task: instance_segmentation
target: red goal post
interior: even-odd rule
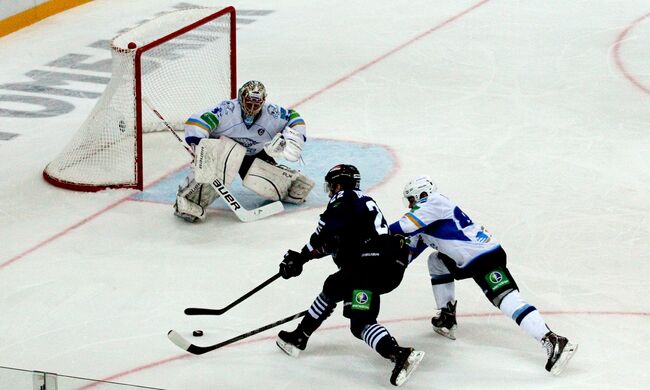
[[[46,181],[56,186],[72,190],[93,192],[109,188],[128,188],[143,189],[143,133],[164,130],[160,122],[149,110],[143,110],[142,98],[147,97],[164,115],[175,130],[182,131],[184,121],[194,112],[211,106],[223,100],[236,97],[236,15],[233,6],[222,9],[194,8],[170,12],[157,17],[119,35],[111,41],[112,67],[111,79],[102,96],[64,150],[44,168],[43,175]]]

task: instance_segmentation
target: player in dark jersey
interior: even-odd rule
[[[360,191],[360,174],[355,166],[341,164],[332,167],[325,177],[325,188],[331,198],[326,210],[320,217],[317,228],[300,252],[289,250],[280,265],[280,274],[286,279],[301,275],[303,264],[312,259],[331,255],[339,270],[325,279],[322,291],[316,298],[296,329],[292,332],[280,331],[276,343],[288,355],[297,357],[300,351],[305,349],[309,337],[333,311],[338,302],[343,302],[343,315],[350,320],[350,329],[353,335],[365,342],[382,356],[396,363],[389,381],[397,387],[405,382],[423,357],[425,353],[408,347],[400,347],[385,327],[377,322],[380,305],[380,296],[393,290],[399,285],[408,262],[409,249],[403,238],[389,235],[387,222],[374,200]]]

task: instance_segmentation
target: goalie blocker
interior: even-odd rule
[[[190,222],[195,222],[205,218],[205,209],[220,196],[209,183],[217,179],[229,187],[238,172],[242,176],[244,186],[264,198],[275,201],[279,200],[296,204],[304,203],[309,193],[313,188],[315,183],[299,171],[280,165],[276,165],[252,156],[253,162],[245,172],[239,172],[245,158],[246,149],[241,145],[226,136],[217,139],[203,138],[196,148],[194,161],[192,165],[193,170],[180,187],[177,196],[174,214]]]

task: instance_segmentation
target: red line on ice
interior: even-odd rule
[[[645,317],[650,316],[650,312],[634,312],[612,311],[596,311],[586,310],[584,311],[542,311],[541,314],[545,316],[562,315],[618,316],[632,316]],[[102,381],[113,381],[119,378],[142,371],[147,369],[156,367],[182,359],[193,356],[192,354],[186,353],[178,355],[160,360],[115,374],[101,380]],[[237,346],[265,341],[273,340],[277,337],[274,335],[270,336],[265,336],[237,342],[222,348],[230,348]],[[457,316],[462,318],[487,317],[500,317],[505,315],[498,311],[489,312],[458,314]],[[379,321],[384,324],[419,321],[428,321],[431,316],[421,316],[419,317],[413,317]],[[318,329],[319,332],[345,329],[349,328],[349,323],[337,325],[325,326]],[[91,387],[95,385],[90,385],[83,388],[84,389]],[[101,385],[101,382],[96,383]]]
[[[457,20],[463,16],[490,1],[491,0],[483,0],[447,19],[425,32],[420,34],[377,58],[358,68],[349,74],[339,79],[296,103],[291,106],[296,107],[312,99],[357,74],[417,41],[422,38]],[[133,194],[128,195],[128,196],[80,221],[58,233],[50,237],[4,262],[0,263],[0,270],[17,261],[23,258],[29,254],[41,248],[90,221],[107,211],[128,200]],[[147,187],[151,186],[156,183],[150,183]],[[156,181],[162,180],[166,175]]]
[[[400,45],[392,49],[386,53],[352,71],[352,72],[338,79],[321,89],[292,105],[291,107],[296,107],[320,95],[326,91],[338,85],[359,73],[369,68],[408,46],[434,32],[457,20],[463,16],[490,1],[491,0],[484,0],[447,19],[435,26]]]

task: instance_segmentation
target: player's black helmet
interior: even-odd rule
[[[336,184],[341,185],[342,189],[351,189],[360,190],[360,174],[358,170],[355,166],[346,164],[338,164],[329,170],[325,177],[325,192],[332,196]]]

